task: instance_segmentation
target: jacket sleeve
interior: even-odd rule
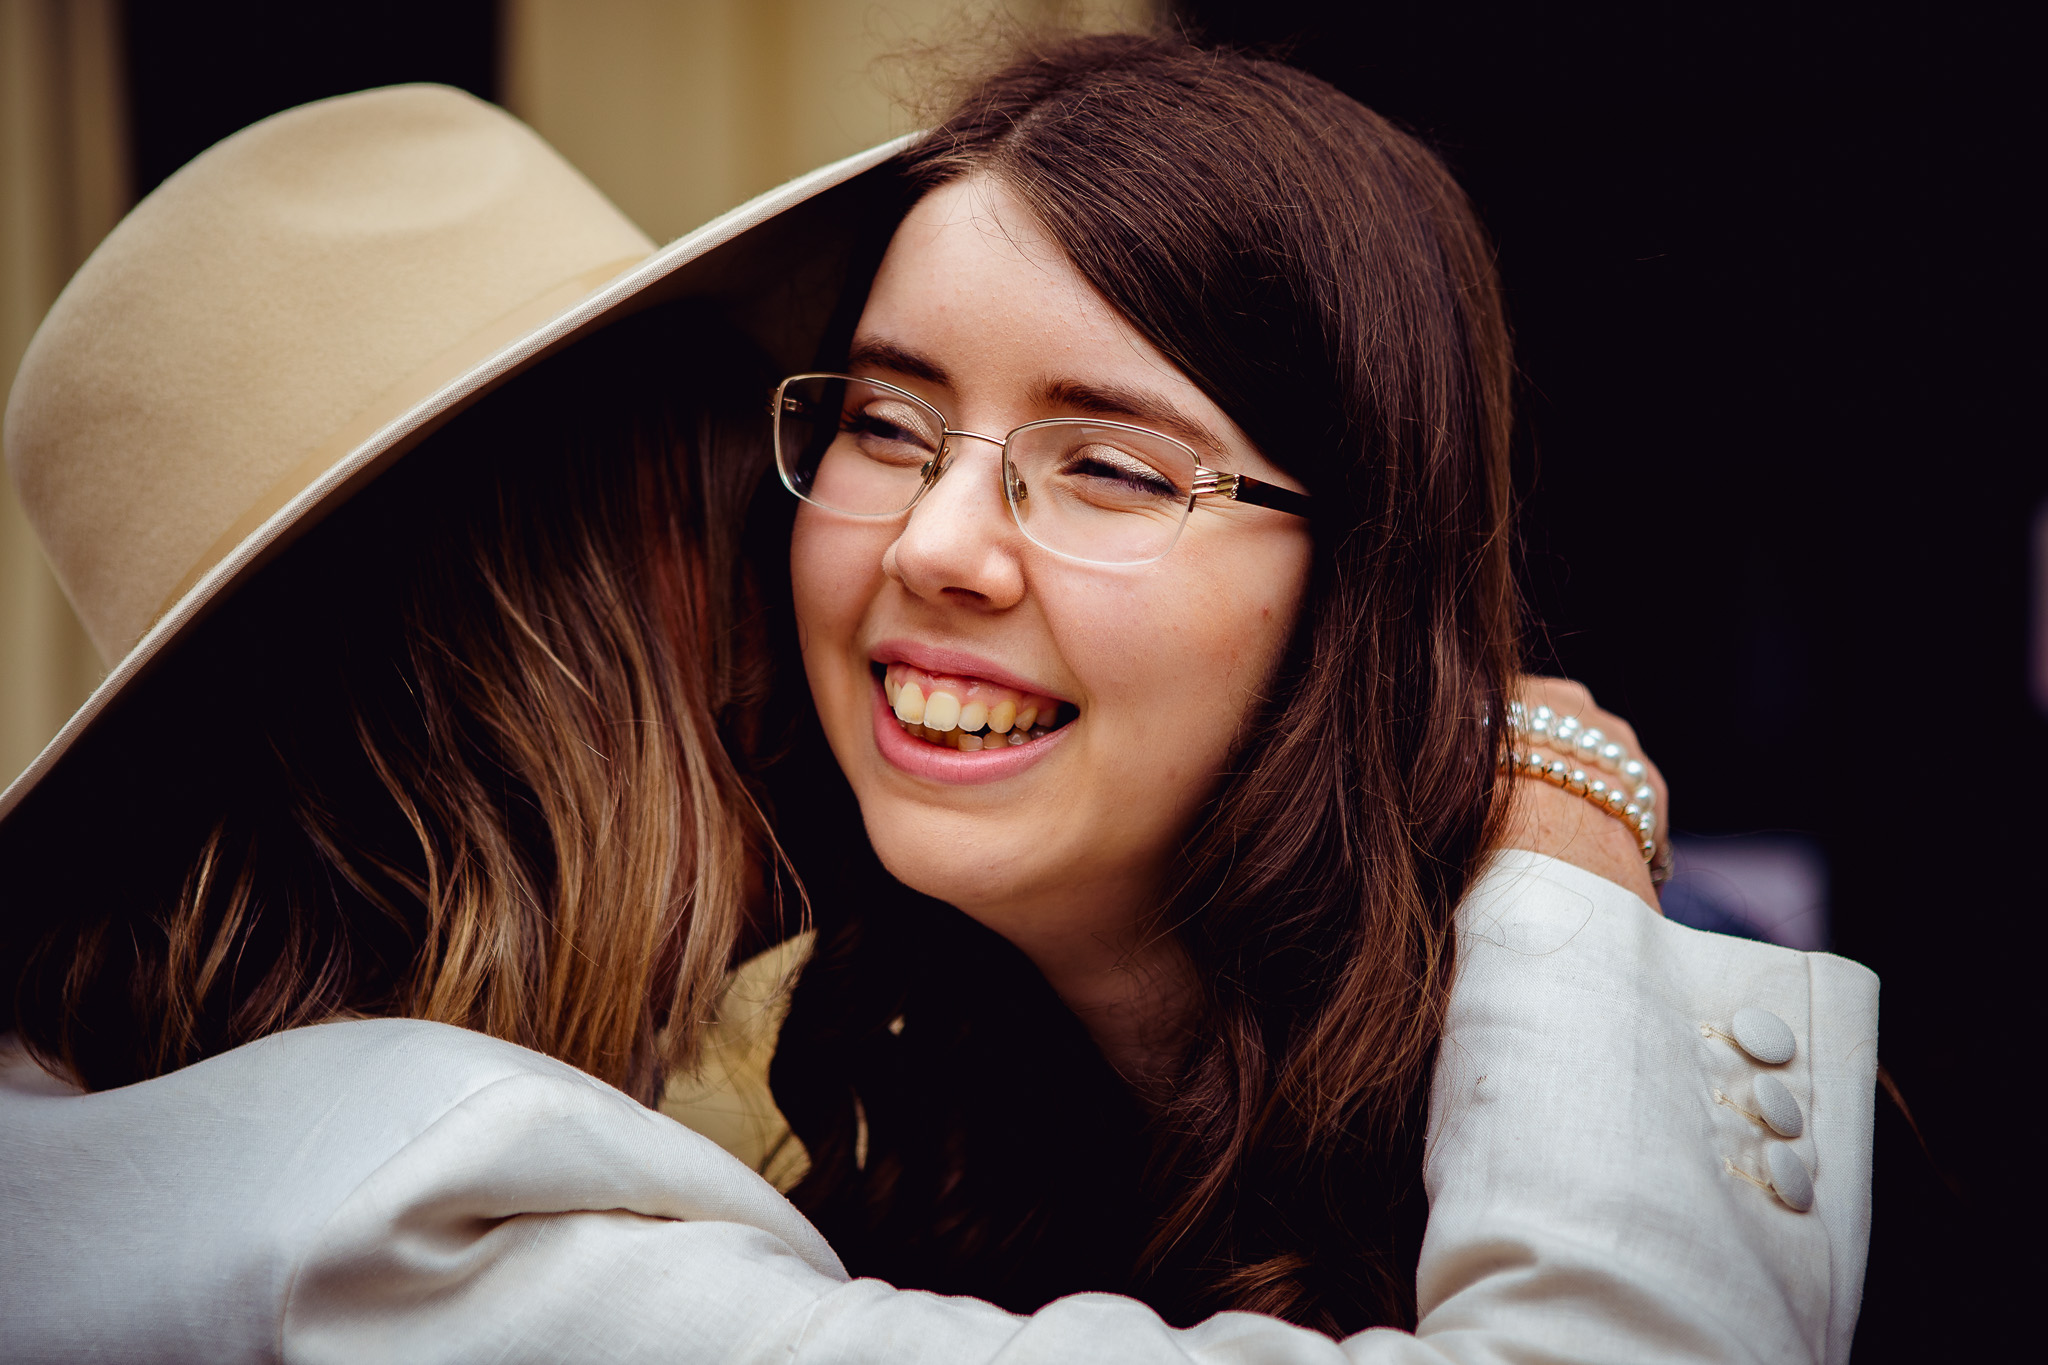
[[[1264,1317],[1232,1313],[1177,1331],[1132,1299],[1074,1295],[1023,1318],[984,1304],[849,1279],[817,1233],[763,1181],[706,1140],[604,1088],[550,1071],[509,1077],[473,1093],[382,1165],[334,1211],[302,1260],[286,1305],[281,1354],[299,1361],[489,1361],[1084,1362],[1377,1365],[1556,1360],[1839,1360],[1846,1354],[1867,1219],[1869,1086],[1874,1030],[1874,981],[1858,967],[1679,930],[1611,883],[1528,855],[1507,854],[1461,910],[1463,960],[1433,1094],[1427,1179],[1432,1211],[1419,1274],[1423,1317],[1416,1335],[1378,1330],[1340,1342]],[[1698,1026],[1725,1018],[1730,1000],[1769,1005],[1800,1033],[1800,1056],[1780,1070],[1811,1118],[1798,1145],[1815,1176],[1815,1210],[1797,1214],[1723,1165],[1760,1162],[1756,1126],[1711,1095],[1738,1086],[1748,1061]],[[1824,1020],[1808,972],[1830,983]]]
[[[1582,1359],[1845,1362],[1853,1335],[1868,1240],[1877,978],[1856,963],[1692,930],[1665,920],[1617,885],[1551,858],[1505,853],[1460,909],[1459,974],[1433,1083],[1425,1178],[1431,1211],[1417,1278],[1422,1334],[1462,1360]],[[1748,1008],[1770,1012],[1791,1030],[1791,1060],[1763,1065],[1731,1041],[1733,1015]],[[1788,1091],[1804,1119],[1798,1138],[1781,1138],[1757,1118],[1756,1082],[1766,1075]],[[1801,1213],[1771,1191],[1774,1146],[1810,1173],[1812,1206]]]

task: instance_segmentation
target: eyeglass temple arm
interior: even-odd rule
[[[1265,507],[1302,517],[1312,516],[1312,499],[1307,495],[1243,475],[1202,470],[1197,475],[1194,490],[1195,497],[1212,494],[1252,505]]]

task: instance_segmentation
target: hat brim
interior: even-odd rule
[[[520,331],[382,422],[264,516],[170,604],[31,763],[0,795],[0,825],[5,823],[52,777],[117,700],[131,692],[218,606],[300,536],[478,399],[562,349],[626,315],[664,303],[692,298],[716,307],[787,368],[807,367],[841,289],[863,226],[869,225],[886,181],[872,173],[916,139],[912,134],[823,167],[767,192],[653,253],[580,298]]]

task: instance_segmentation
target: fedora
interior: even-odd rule
[[[809,364],[886,176],[872,174],[910,139],[887,143],[790,181],[660,249],[537,135],[503,110],[449,87],[410,84],[329,99],[278,114],[225,139],[177,172],[133,209],[75,274],[34,336],[10,390],[3,433],[7,464],[54,571],[109,671],[91,697],[0,797],[3,824],[78,751],[81,739],[286,546],[470,404],[579,338],[644,307],[691,298],[720,312],[779,362]]]

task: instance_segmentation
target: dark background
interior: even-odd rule
[[[131,0],[123,6],[135,196],[139,199],[200,151],[252,122],[311,100],[389,84],[426,80],[453,85],[491,101],[497,99],[498,9],[496,0],[206,0]]]
[[[1676,828],[1705,833],[1797,831],[1815,837],[1829,860],[1835,948],[1881,974],[1882,1052],[1933,1152],[1924,1157],[1895,1107],[1880,1104],[1872,1255],[1856,1359],[1995,1359],[2042,1350],[2016,1309],[2039,1298],[2044,1272],[2041,1165],[2020,1041],[2037,1025],[2048,729],[2028,690],[2029,532],[2048,479],[2035,416],[2041,358],[2034,304],[2040,46],[2011,5],[1368,3],[1340,6],[1182,1],[1182,19],[1219,41],[1290,44],[1292,59],[1426,137],[1452,164],[1495,236],[1525,372],[1528,577],[1553,664],[1631,720],[1672,783]]]
[[[1525,376],[1523,465],[1529,579],[1547,666],[1580,679],[1631,721],[1672,782],[1676,827],[1701,834],[1801,832],[1827,854],[1836,949],[1881,973],[1883,1056],[1926,1136],[1925,1155],[1898,1109],[1881,1103],[1873,1248],[1856,1359],[1984,1358],[2034,1347],[2017,1313],[2048,1276],[2031,1076],[2018,1063],[2039,1004],[2047,725],[2028,691],[2029,526],[2048,493],[2048,465],[2031,419],[2040,373],[2031,184],[2039,176],[2038,49],[2014,5],[1368,3],[1182,2],[1179,19],[1215,39],[1272,46],[1422,135],[1451,162],[1495,236]],[[126,17],[138,195],[222,135],[304,100],[402,80],[439,80],[495,96],[496,10],[488,3],[130,4]]]

